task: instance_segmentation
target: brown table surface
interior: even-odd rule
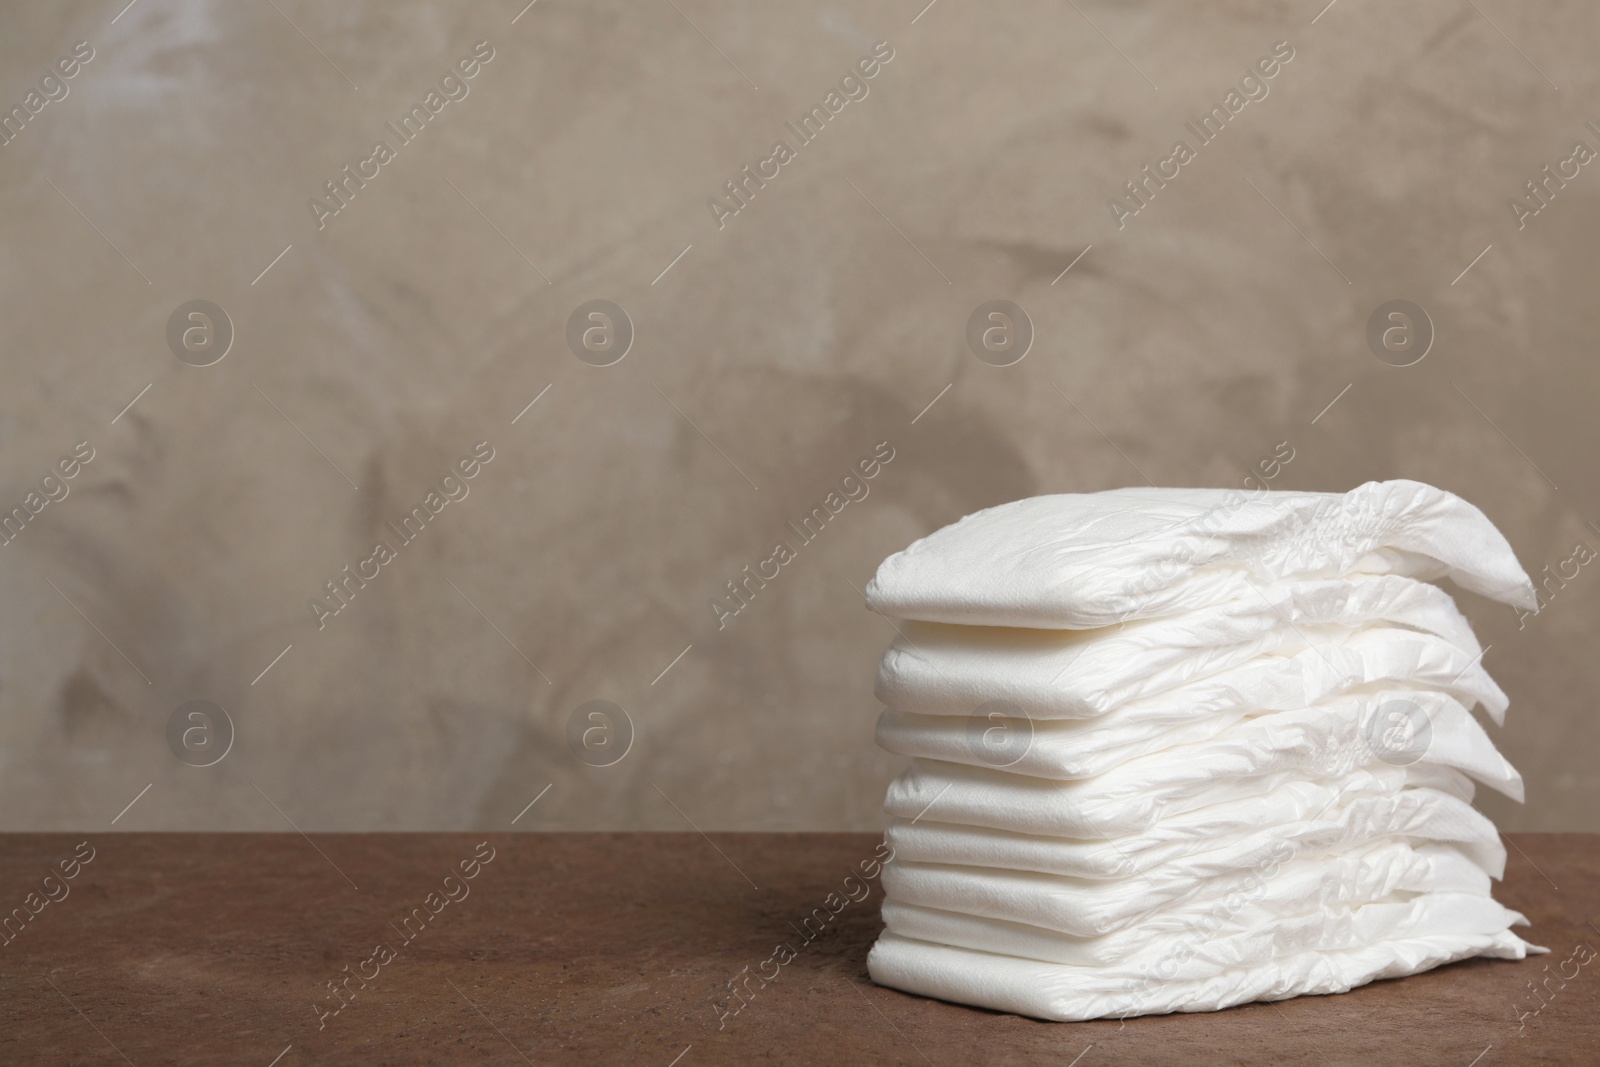
[[[792,927],[824,901],[880,840],[869,834],[172,834],[0,835],[0,908],[40,909],[0,952],[0,1062],[7,1064],[452,1064],[595,1063],[694,1067],[704,1063],[1052,1064],[1442,1064],[1464,1067],[1517,1062],[1600,1063],[1600,964],[1579,964],[1600,941],[1600,835],[1514,834],[1507,876],[1496,896],[1534,921],[1528,936],[1553,952],[1524,962],[1475,960],[1333,996],[1116,1022],[1053,1024],[924,999],[871,985],[864,960],[879,927],[880,890],[843,908],[824,934],[805,946]],[[720,1029],[716,1005],[729,1000],[726,983],[748,965],[754,973],[784,940],[799,948],[797,957]],[[71,880],[48,887],[60,899],[41,906],[45,874],[85,839],[95,855]],[[470,882],[450,884],[457,901],[440,904],[445,877],[485,839],[494,856]],[[337,1015],[327,985],[348,967],[373,977]],[[419,906],[430,919],[408,942],[397,928]],[[388,963],[366,962],[381,941],[395,953]],[[1539,1013],[1530,982],[1547,988]]]

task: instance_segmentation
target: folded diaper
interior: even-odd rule
[[[1331,627],[1320,632],[1327,640],[1298,650],[1258,656],[1178,686],[1132,698],[1107,713],[1089,733],[1097,734],[1104,725],[1134,721],[1173,724],[1227,708],[1282,710],[1305,706],[1329,694],[1376,682],[1399,682],[1453,692],[1468,708],[1481,703],[1497,724],[1502,722],[1508,699],[1478,663],[1479,656],[1432,635],[1378,626],[1355,631]],[[1006,649],[1000,636],[990,643],[977,640],[989,632],[979,628],[942,627],[924,634],[914,649],[902,639],[891,646],[879,668],[876,695],[888,706],[924,714],[969,716],[986,703],[1008,702],[1031,720],[1096,717],[1045,678],[1031,684],[1014,666],[1027,656],[1052,654],[1049,634],[1040,647],[1026,645],[1034,631],[994,631],[1021,635],[1017,648]],[[1120,678],[1137,673],[1124,666]]]
[[[867,588],[868,607],[904,620],[878,668],[879,746],[912,759],[886,795],[885,931],[867,960],[874,981],[912,992],[1055,1020],[1216,1009],[1253,1000],[1336,992],[1475,955],[1516,958],[1539,950],[1509,931],[1526,920],[1489,896],[1507,858],[1498,831],[1470,805],[1476,781],[1521,801],[1524,783],[1471,712],[1479,705],[1499,725],[1509,701],[1481,666],[1483,649],[1438,579],[1529,609],[1534,590],[1504,539],[1480,511],[1453,495],[1416,482],[1369,483],[1345,494],[1133,489],[1022,500],[964,518],[887,559]]]
[[[1273,794],[1270,811],[1256,796],[1169,817],[1142,833],[1116,838],[1073,839],[922,820],[892,820],[885,836],[897,859],[1045,872],[1090,879],[1171,878],[1191,880],[1268,865],[1286,849],[1310,853],[1335,851],[1362,841],[1390,837],[1416,842],[1451,842],[1494,878],[1502,877],[1507,853],[1493,823],[1458,796],[1421,786],[1386,795],[1342,795],[1334,784],[1292,781]]]
[[[882,934],[868,956],[869,975],[879,984],[943,999],[1055,1021],[1074,1021],[1135,1015],[1216,1010],[1257,1000],[1279,1000],[1301,995],[1341,993],[1375,980],[1414,974],[1454,961],[1477,956],[1524,959],[1532,947],[1508,930],[1484,934],[1464,932],[1369,942],[1355,949],[1295,952],[1259,964],[1228,968],[1209,968],[1202,976],[1180,979],[1061,965],[913,940],[894,933]]]
[[[1163,818],[1241,799],[1269,798],[1283,786],[1306,780],[1306,776],[1291,769],[1246,779],[1220,778],[1168,795],[1131,795],[1114,779],[1120,769],[1095,778],[1064,781],[1029,777],[983,767],[919,759],[889,785],[884,808],[888,814],[913,820],[928,812],[945,821],[1017,832],[1081,838],[1113,838],[1149,830]],[[1342,777],[1325,780],[1343,796],[1391,794],[1409,786],[1427,786],[1471,799],[1473,788],[1470,778],[1450,768],[1425,762],[1399,767],[1376,762]],[[1269,810],[1270,799],[1257,799],[1255,810]]]
[[[1207,916],[1223,915],[1211,932],[1252,929],[1280,918],[1323,907],[1348,906],[1381,900],[1395,893],[1448,892],[1489,894],[1489,876],[1462,853],[1448,845],[1431,844],[1416,849],[1402,841],[1363,845],[1345,852],[1275,861],[1263,868],[1187,883],[1148,883],[1138,878],[1112,882],[1072,879],[1054,875],[966,866],[922,864],[898,859],[883,869],[885,895],[900,902],[1031,925],[1084,938],[1121,932],[1115,950],[1121,955],[1194,926]]]
[[[1310,777],[1339,777],[1373,762],[1429,762],[1455,768],[1519,801],[1524,798],[1521,778],[1466,709],[1448,693],[1390,688],[1341,695],[1292,711],[1249,713],[1232,709],[1191,725],[1198,740],[1169,729],[1174,743],[1164,749],[1124,760],[1091,775],[1077,766],[1078,743],[1088,730],[1082,720],[1017,721],[917,715],[886,709],[880,717],[877,738],[880,747],[902,755],[1001,769],[1019,777],[1064,780],[1093,779],[1096,797],[1163,799],[1206,787],[1219,778],[1245,779],[1288,770]],[[1427,751],[1383,748],[1384,717],[1396,712],[1427,720]],[[1011,731],[1012,737],[992,737],[993,731]]]
[[[1355,574],[1401,574],[1425,580],[1448,576],[1464,588],[1518,607],[1536,610],[1533,588],[1504,538],[1476,507],[1445,491],[1413,481],[1369,482],[1345,494],[1137,488],[1025,499],[975,513],[922,539],[883,562],[866,591],[868,607],[886,616],[971,625],[1088,629],[1237,599],[1251,585],[1294,578],[1343,577]]]
[[[1129,948],[1128,930],[1097,937],[1077,937],[1037,926],[929,908],[893,899],[884,902],[883,917],[888,931],[907,938],[1050,963],[1111,969],[1166,979],[1197,976],[1219,970],[1266,963],[1277,957],[1300,952],[1354,949],[1376,940],[1457,934],[1495,934],[1528,920],[1483,894],[1470,892],[1426,892],[1401,900],[1366,903],[1354,906],[1326,905],[1291,915],[1279,915],[1272,922],[1222,933],[1218,920],[1209,914],[1184,938],[1157,937],[1140,947]]]
[[[881,662],[875,692],[887,705],[932,713],[969,714],[986,701],[1010,700],[1040,718],[1083,718],[1105,713],[1129,701],[1159,693],[1269,655],[1291,655],[1306,648],[1341,643],[1364,627],[1385,623],[1400,624],[1441,639],[1474,658],[1482,652],[1466,621],[1442,589],[1410,579],[1385,575],[1337,581],[1287,582],[1217,606],[1095,630],[1048,630],[907,621]]]

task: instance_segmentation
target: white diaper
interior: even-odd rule
[[[875,982],[914,993],[1059,1022],[1175,1012],[1211,1011],[1257,1000],[1278,1000],[1300,995],[1340,993],[1379,979],[1410,975],[1461,959],[1481,956],[1520,960],[1536,949],[1508,930],[1490,934],[1454,933],[1375,942],[1347,950],[1302,952],[1278,957],[1267,963],[1219,971],[1199,977],[1164,981],[1157,977],[1119,975],[1096,968],[1078,968],[912,940],[893,933],[882,934],[868,956],[868,971]]]
[[[1101,734],[1127,723],[1164,726],[1180,724],[1209,713],[1230,710],[1286,710],[1307,706],[1328,695],[1366,684],[1394,682],[1451,692],[1469,708],[1481,703],[1494,721],[1500,724],[1509,701],[1484,670],[1478,656],[1430,634],[1375,625],[1358,631],[1333,630],[1328,641],[1288,655],[1265,655],[1174,688],[1136,698],[1097,718],[1097,724],[1083,731],[1085,744],[1102,742]],[[972,715],[978,707],[971,698],[981,688],[979,653],[970,651],[941,664],[934,662],[925,646],[920,658],[903,658],[887,677],[880,667],[877,696],[891,707],[928,715]],[[1056,686],[1020,687],[1011,679],[995,679],[991,671],[991,682],[1009,691],[1015,711],[1036,720],[1063,718]],[[956,676],[945,673],[962,664]]]
[[[1124,704],[1206,678],[1265,656],[1291,656],[1308,648],[1344,644],[1366,627],[1403,625],[1438,638],[1466,653],[1468,663],[1482,652],[1468,624],[1442,589],[1396,576],[1360,576],[1350,580],[1284,583],[1255,591],[1258,595],[1207,608],[1095,630],[1051,630],[906,622],[880,663],[875,692],[889,706],[925,714],[971,714],[986,703],[1011,702],[1039,718],[1082,718],[1105,714]]]
[[[1128,796],[1112,781],[1118,770],[1096,778],[1065,781],[1029,777],[968,765],[918,759],[889,785],[883,810],[896,817],[914,819],[927,815],[943,821],[1025,833],[1084,838],[1113,838],[1149,830],[1162,818],[1244,799],[1257,799],[1255,825],[1271,825],[1280,813],[1273,793],[1286,786],[1307,779],[1296,771],[1281,771],[1241,780],[1217,779],[1174,796]],[[1322,779],[1345,795],[1394,793],[1408,786],[1429,786],[1470,799],[1474,792],[1471,780],[1453,769],[1425,762],[1400,767],[1375,762],[1338,778]]]
[[[1130,952],[1148,943],[1181,934],[1229,901],[1221,930],[1246,929],[1320,907],[1353,906],[1383,899],[1393,893],[1450,892],[1489,894],[1489,876],[1453,846],[1434,844],[1419,847],[1392,841],[1361,845],[1343,853],[1269,861],[1264,867],[1193,883],[1188,892],[1154,889],[1137,877],[1111,883],[992,868],[917,863],[897,858],[882,873],[885,896],[909,904],[1026,924],[1086,938],[1122,931],[1119,952]]]
[[[874,981],[916,993],[1056,1020],[1215,1009],[1246,1001],[1335,992],[1474,955],[1520,958],[1535,949],[1508,929],[1527,920],[1490,898],[1507,856],[1495,826],[1470,805],[1478,781],[1520,802],[1524,783],[1471,712],[1478,705],[1500,725],[1509,701],[1479,663],[1484,651],[1449,595],[1427,581],[1441,577],[1518,607],[1534,608],[1533,588],[1504,539],[1477,509],[1443,490],[1404,481],[1366,484],[1346,494],[1136,489],[1020,501],[961,519],[886,560],[866,590],[870,608],[904,620],[878,668],[879,746],[912,760],[886,791],[892,861],[883,866],[885,932],[868,958]]]
[[[1144,833],[1117,838],[1077,839],[1001,831],[980,827],[923,820],[893,820],[884,834],[897,860],[967,865],[1049,873],[1084,879],[1149,879],[1199,880],[1236,870],[1267,865],[1287,849],[1308,854],[1339,851],[1361,842],[1381,838],[1452,843],[1495,879],[1503,876],[1506,848],[1491,821],[1456,795],[1427,788],[1409,788],[1390,795],[1343,795],[1334,783],[1305,782],[1287,784],[1271,797],[1277,810],[1267,819],[1256,797],[1167,818]]]
[[[1248,595],[1248,586],[1295,578],[1334,578],[1358,573],[1401,574],[1425,580],[1448,576],[1464,588],[1524,609],[1537,610],[1533,587],[1504,538],[1478,508],[1448,492],[1415,481],[1368,482],[1345,494],[1294,492],[1241,493],[1235,490],[1127,488],[1098,493],[1034,497],[977,512],[937,531],[884,561],[866,590],[869,609],[891,617],[973,625],[1089,629],[1199,608]]]
[[[1043,962],[1102,968],[1128,975],[1147,975],[1163,979],[1195,977],[1236,967],[1265,963],[1276,957],[1300,952],[1347,950],[1377,940],[1458,933],[1495,934],[1528,920],[1483,894],[1467,892],[1427,892],[1389,901],[1319,907],[1290,915],[1278,915],[1268,924],[1224,930],[1218,914],[1202,916],[1201,924],[1176,936],[1138,942],[1125,931],[1094,937],[1078,937],[1038,926],[930,908],[892,899],[884,901],[882,913],[888,931],[904,937]]]
[[[1457,701],[1446,693],[1388,688],[1333,697],[1307,708],[1250,715],[1234,710],[1191,725],[1194,730],[1211,735],[1187,743],[1173,730],[1173,745],[1085,774],[1077,761],[1085,734],[1109,732],[1083,729],[1097,720],[1025,720],[913,715],[886,709],[880,717],[876,738],[880,747],[898,754],[1007,771],[1015,775],[1062,780],[1095,778],[1098,796],[1159,799],[1204,788],[1217,778],[1245,779],[1281,771],[1295,771],[1312,778],[1337,778],[1377,760],[1398,763],[1423,761],[1453,767],[1520,802],[1523,798],[1522,778],[1495,747],[1479,722]],[[1425,720],[1425,733],[1386,749],[1384,742],[1385,717],[1396,710]]]

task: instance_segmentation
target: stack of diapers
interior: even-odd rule
[[[1492,900],[1489,880],[1501,877],[1507,856],[1495,826],[1470,805],[1477,783],[1522,801],[1522,782],[1471,712],[1478,707],[1501,725],[1508,698],[1481,667],[1482,647],[1438,578],[1521,609],[1536,610],[1533,587],[1504,538],[1478,509],[1450,493],[1414,481],[1368,483],[1346,494],[1137,489],[1026,499],[965,517],[884,561],[866,592],[870,609],[903,622],[878,671],[879,745],[912,760],[886,795],[894,860],[883,871],[885,930],[868,956],[873,980],[906,991],[1055,1021],[1217,1009],[1251,1001],[1336,992],[1473,956],[1520,958],[1539,950],[1510,931],[1527,920]]]

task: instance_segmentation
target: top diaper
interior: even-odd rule
[[[1346,493],[1133,488],[1029,498],[974,513],[921,539],[883,562],[866,591],[868,608],[886,616],[955,624],[1082,630],[1175,613],[1251,595],[1251,588],[1288,579],[1336,578],[1354,574],[1396,574],[1424,580],[1449,577],[1462,587],[1525,610],[1537,609],[1533,587],[1504,537],[1477,507],[1448,492],[1411,480],[1366,483]]]

